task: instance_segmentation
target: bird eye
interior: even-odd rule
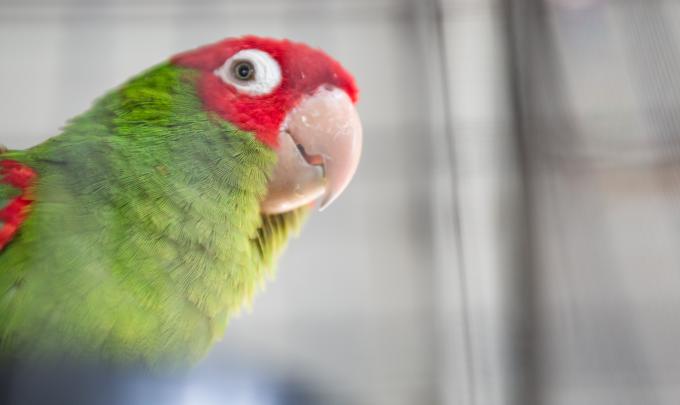
[[[233,69],[232,67],[232,72],[235,78],[242,81],[248,81],[254,79],[255,73],[255,69],[252,63],[248,61],[240,60],[242,61],[235,61],[232,63]]]
[[[256,49],[248,49],[240,51],[225,61],[223,65],[213,72],[226,83],[234,87],[238,91],[253,96],[260,96],[269,94],[275,90],[280,84],[282,79],[281,68],[277,61],[270,55],[266,52]]]

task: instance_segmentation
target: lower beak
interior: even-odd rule
[[[279,134],[277,153],[278,160],[268,186],[268,193],[262,204],[262,211],[269,214],[281,213],[320,200],[320,209],[323,209],[339,196],[349,183],[358,165],[361,152],[362,138],[362,128],[358,115],[350,98],[345,92],[337,88],[324,86],[305,99],[288,116]]]

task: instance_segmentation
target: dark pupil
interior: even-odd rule
[[[253,74],[253,66],[248,62],[241,62],[236,65],[235,69],[236,77],[241,80],[247,80],[251,78]]]

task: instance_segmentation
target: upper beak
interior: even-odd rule
[[[312,95],[303,100],[288,116],[279,134],[279,145],[277,151],[278,160],[268,186],[268,193],[262,204],[262,211],[269,214],[285,212],[321,199],[320,209],[327,207],[348,185],[358,165],[362,147],[362,127],[354,105],[346,92],[334,87],[323,86]]]

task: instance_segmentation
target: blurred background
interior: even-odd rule
[[[458,404],[465,405],[680,404],[680,143],[680,2],[655,0],[173,0],[0,0],[0,142],[12,148],[28,147],[58,133],[65,120],[87,109],[92,100],[136,73],[178,52],[230,36],[253,34],[294,39],[325,49],[355,74],[362,93],[359,108],[364,126],[365,142],[362,163],[352,185],[330,209],[312,217],[299,239],[292,242],[279,264],[278,275],[256,299],[253,307],[231,323],[224,339],[188,377],[171,384],[173,393],[161,403],[202,404]],[[130,403],[160,403],[149,393],[160,386],[140,380],[114,388]],[[31,403],[19,394],[14,403]],[[33,394],[41,388],[24,383]]]

